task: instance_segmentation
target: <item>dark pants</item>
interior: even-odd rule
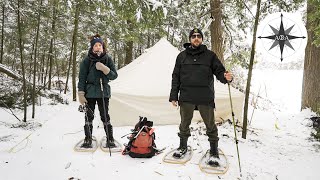
[[[197,105],[198,109],[203,120],[206,126],[206,133],[209,138],[208,137],[209,142],[215,142],[219,140],[218,135],[218,130],[216,124],[215,125],[214,109],[213,107],[205,105]],[[180,106],[180,110],[181,122],[179,128],[179,137],[183,138],[187,138],[191,135],[189,126],[190,126],[193,116],[194,110],[196,106],[196,105],[188,103],[183,102]]]
[[[104,98],[105,104],[105,110],[106,115],[104,115],[104,110],[102,98],[87,98],[88,103],[88,111],[86,112],[85,121],[86,119],[86,124],[92,125],[92,122],[94,118],[94,114],[96,102],[97,102],[101,120],[104,124],[105,125],[111,124],[110,123],[110,117],[108,113],[109,108],[109,98]]]

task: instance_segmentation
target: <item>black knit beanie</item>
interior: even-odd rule
[[[195,28],[191,30],[189,34],[189,40],[190,40],[192,35],[195,33],[199,33],[202,37],[203,40],[203,34],[201,30],[197,28]]]
[[[102,44],[103,46],[103,41],[101,37],[94,37],[90,42],[91,49],[93,49],[93,46],[96,45],[94,44],[98,42]]]

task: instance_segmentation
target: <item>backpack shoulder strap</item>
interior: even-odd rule
[[[89,64],[87,74],[88,75],[90,71],[91,70],[94,63],[92,62],[94,61],[89,60]]]

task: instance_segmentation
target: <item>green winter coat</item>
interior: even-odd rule
[[[102,93],[100,83],[100,79],[102,79],[103,88],[104,92],[104,97],[106,98],[110,98],[111,96],[111,89],[109,84],[108,84],[110,80],[115,80],[118,76],[114,63],[111,57],[107,54],[105,54],[98,58],[89,52],[88,54],[83,60],[80,65],[79,75],[78,90],[79,91],[84,91],[85,93],[85,97],[88,98],[102,98]],[[96,62],[100,62],[110,68],[110,72],[106,75],[101,71],[96,69],[96,65],[95,67]]]

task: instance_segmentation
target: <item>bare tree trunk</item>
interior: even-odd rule
[[[69,59],[67,73],[66,81],[66,85],[64,90],[64,94],[66,94],[68,88],[68,84],[70,73],[71,66],[72,60],[74,42],[75,35],[73,33],[73,36],[71,46],[70,58]]]
[[[38,40],[39,36],[40,22],[40,16],[41,18],[40,10],[42,6],[42,0],[39,0],[40,2],[38,9],[37,26],[35,41],[34,55],[33,70],[33,80],[32,97],[32,118],[36,117],[35,116],[35,106],[36,98],[35,100],[36,94],[36,80],[37,62],[37,56]]]
[[[43,47],[41,46],[39,47],[39,51],[40,49],[42,50],[42,54],[40,68],[39,68],[41,72],[39,78],[40,76],[41,84],[41,85],[45,86],[44,85],[46,81],[46,78],[48,66],[47,67],[48,63],[46,61],[46,52],[48,48],[47,46],[47,42],[45,38],[43,41],[45,42]],[[45,26],[48,26],[49,19],[45,19],[45,22],[47,22],[47,25]],[[45,36],[48,36],[48,32],[45,31]]]
[[[156,40],[154,41],[157,41],[161,39],[161,35],[160,35],[162,27],[162,25],[158,24],[157,29],[157,31],[155,35],[156,36]],[[153,45],[154,45],[154,44],[153,43]]]
[[[119,61],[117,55],[116,51],[117,53],[117,44],[116,40],[114,44],[115,50],[113,53],[113,57],[115,64],[117,68],[118,70],[119,68]]]
[[[14,49],[14,58],[12,59],[17,59],[17,52],[16,54],[17,50],[15,49],[17,49],[15,44],[13,45]],[[15,61],[12,61],[11,68],[11,69],[16,70],[15,65]],[[10,63],[8,60],[8,65]]]
[[[171,41],[172,46],[174,42],[175,31],[173,30]],[[173,28],[174,30],[174,27]]]
[[[130,41],[126,41],[125,44],[125,51],[126,53],[125,60],[124,64],[126,65],[130,63],[132,61],[133,57],[133,41],[129,40]],[[128,27],[128,31],[131,32],[133,31],[132,26],[132,22],[129,20],[127,20]]]
[[[35,49],[34,44],[32,44],[32,49],[30,54],[29,67],[28,71],[29,69],[29,71],[27,75],[28,75],[28,81],[31,82],[31,77],[33,73],[33,67],[32,69],[33,65],[33,62],[32,64],[33,60],[33,53],[31,52],[34,52],[34,47]]]
[[[132,60],[133,46],[133,41],[127,41],[125,45],[126,56],[124,62],[125,65],[129,64]]]
[[[54,59],[52,58],[54,57],[53,52],[54,44],[53,44],[55,37],[55,27],[56,19],[56,15],[57,7],[56,9],[57,0],[54,0],[53,3],[53,11],[52,28],[52,36],[50,44],[49,55],[49,77],[48,88],[50,91],[51,87],[52,71],[53,63]]]
[[[170,21],[167,28],[167,39],[171,38],[170,37]]]
[[[118,42],[116,42],[115,51],[117,57],[118,63],[117,61],[118,65],[118,69],[122,68],[123,64],[123,58],[120,53],[121,51],[121,45],[118,44]]]
[[[224,49],[223,38],[222,23],[221,25],[222,19],[222,15],[221,4],[220,0],[210,0],[211,12],[211,14],[214,19],[211,23],[210,29],[211,35],[211,43],[212,51],[214,51],[218,57],[220,61],[224,64],[224,55],[223,57]]]
[[[18,0],[18,9],[17,13],[18,17],[17,16],[18,26],[19,37],[18,39],[19,43],[20,55],[21,64],[23,80],[23,93],[24,99],[23,97],[24,111],[24,115],[23,122],[26,122],[27,116],[27,89],[25,75],[25,70],[23,57],[23,53],[22,36],[22,27],[20,13],[20,2],[21,4],[20,0]]]
[[[50,59],[49,55],[50,56],[48,53],[47,61],[44,63],[46,63],[45,66],[46,66],[44,76],[44,82],[43,82],[45,86],[47,80],[49,65],[49,57]],[[45,87],[44,88],[45,90]]]
[[[77,99],[76,92],[76,82],[77,68],[76,64],[77,52],[77,41],[78,31],[78,27],[80,12],[80,1],[77,1],[76,7],[75,18],[74,25],[75,23],[74,30],[74,42],[73,59],[73,70],[72,77],[73,95],[73,101],[76,101]]]
[[[305,51],[304,72],[303,76],[302,97],[301,108],[309,108],[313,111],[319,114],[320,114],[320,80],[319,76],[320,72],[320,63],[319,59],[320,55],[320,47],[318,47],[312,42],[315,37],[314,27],[319,27],[319,21],[315,21],[311,22],[310,15],[315,13],[316,9],[312,6],[310,2],[308,0],[307,15],[307,21],[308,39],[307,46]]]
[[[51,80],[52,72],[53,56],[53,51],[52,53],[53,49],[53,39],[50,40],[50,45],[48,59],[48,71],[47,69],[48,74],[49,78],[48,76],[48,82],[49,80],[48,85],[48,90],[52,89],[51,88]]]
[[[132,62],[133,57],[132,53],[133,55],[133,41],[129,41],[127,42],[126,43],[125,48],[126,54],[125,61],[125,65],[130,64],[128,63]]]
[[[59,68],[59,62],[57,60],[57,52],[56,47],[54,51],[54,56],[56,68],[56,72],[58,80],[59,82],[60,78],[60,73],[62,68]],[[55,40],[54,43],[55,44],[56,44]]]
[[[147,43],[147,48],[150,48],[151,44],[150,46],[150,40],[151,42],[150,37],[150,30],[148,29]]]
[[[1,34],[1,47],[0,47],[1,49],[0,52],[1,50],[0,54],[1,52],[0,57],[0,64],[4,63],[3,62],[4,42],[4,28],[5,12],[5,5],[3,2],[2,9],[2,19]]]
[[[185,37],[182,31],[180,31],[180,37],[182,37],[179,44],[183,44],[184,42],[188,42],[189,40],[185,38],[186,36]]]
[[[41,58],[40,69],[39,67],[40,71],[40,72],[38,76],[38,83],[39,81],[42,85],[44,82],[44,74],[45,60],[45,50],[44,50]]]
[[[255,19],[253,37],[251,51],[250,62],[249,66],[248,77],[246,87],[245,99],[243,121],[243,125],[242,138],[246,139],[247,129],[247,122],[248,110],[248,106],[250,90],[252,73],[254,57],[255,55],[255,51],[256,37],[258,22],[259,22],[260,10],[261,0],[258,0],[257,3],[257,9]]]

